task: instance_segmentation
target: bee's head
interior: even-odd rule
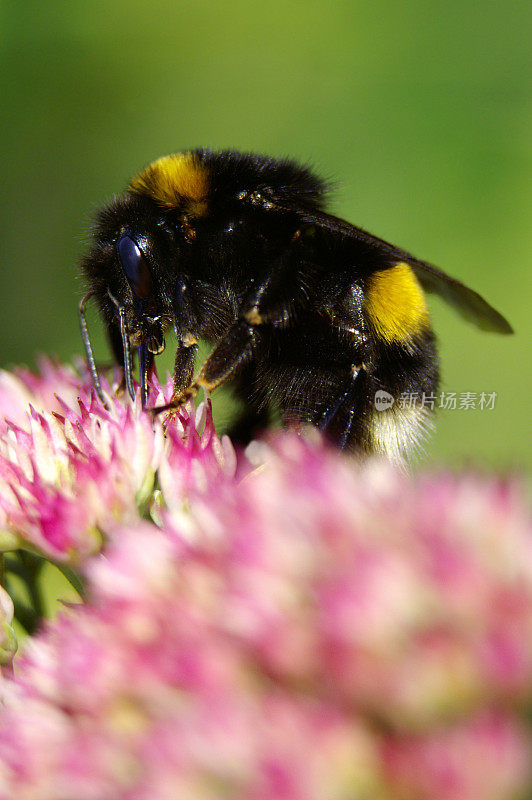
[[[131,360],[131,347],[138,350],[143,403],[146,398],[147,365],[152,358],[163,351],[165,346],[164,333],[173,320],[171,288],[167,278],[173,271],[167,263],[169,258],[176,258],[175,243],[168,241],[169,233],[149,205],[126,197],[117,199],[100,212],[93,234],[93,246],[81,265],[89,291],[80,304],[80,317],[83,339],[93,377],[99,396],[103,397],[97,376],[85,319],[85,304],[89,298],[95,297],[109,331],[119,331],[122,344],[126,383],[130,396],[134,397]]]

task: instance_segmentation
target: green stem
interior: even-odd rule
[[[11,573],[19,577],[24,580],[26,572],[19,560],[8,555],[4,555],[4,561],[5,569],[7,576]]]
[[[39,619],[42,619],[44,615],[44,606],[39,583],[39,576],[45,562],[42,558],[26,551],[22,550],[18,554],[26,572],[24,579],[27,586],[30,599],[34,612]]]
[[[29,635],[34,634],[38,628],[41,621],[41,618],[37,616],[33,610],[16,598],[13,600],[14,606],[14,615],[16,619]]]

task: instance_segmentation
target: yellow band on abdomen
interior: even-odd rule
[[[388,269],[375,272],[368,280],[366,295],[366,311],[377,335],[387,342],[405,342],[422,329],[428,327],[428,313],[423,292],[411,268],[408,264],[402,262]]]

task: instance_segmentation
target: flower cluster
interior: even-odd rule
[[[107,409],[97,400],[87,380],[81,384],[73,370],[43,361],[41,379],[24,369],[16,375],[0,373],[0,549],[5,551],[20,546],[30,547],[52,559],[78,565],[101,548],[102,532],[109,533],[116,523],[135,523],[152,497],[156,473],[172,474],[170,502],[181,501],[190,485],[188,474],[192,468],[196,471],[195,487],[199,485],[199,473],[203,470],[211,475],[221,468],[234,469],[233,449],[220,443],[214,432],[212,418],[204,405],[199,420],[192,410],[180,412],[164,437],[161,424],[154,424],[150,416],[142,411],[138,403],[133,406],[124,403],[104,379],[103,386],[107,393]],[[172,385],[163,386],[154,381],[149,402],[162,405],[168,402]],[[200,436],[196,429],[204,426]]]
[[[442,474],[412,478],[380,460],[357,463],[325,448],[320,441],[287,433],[250,447],[238,462],[229,444],[216,438],[207,407],[196,416],[184,414],[165,432],[144,422],[146,417],[114,400],[106,412],[83,386],[72,387],[72,394],[53,409],[53,395],[24,421],[14,404],[1,441],[13,445],[2,464],[22,464],[16,437],[31,436],[34,466],[41,457],[39,431],[68,476],[25,470],[28,483],[68,493],[94,515],[87,524],[63,522],[83,558],[89,586],[88,603],[70,608],[31,639],[15,665],[15,678],[4,680],[0,730],[0,800],[156,800],[228,798],[258,800],[510,800],[527,795],[532,785],[532,735],[525,718],[532,699],[532,530],[520,488],[514,481]],[[106,536],[103,551],[81,546],[91,525]],[[85,482],[108,492],[105,510],[90,503]],[[87,467],[87,478],[51,423],[50,414]],[[39,539],[14,525],[11,531],[46,550],[42,524]],[[91,471],[101,462],[106,472],[101,484]],[[140,520],[139,490],[150,516]],[[34,489],[19,497],[21,510]]]

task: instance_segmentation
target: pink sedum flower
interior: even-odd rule
[[[204,602],[215,600],[217,579],[186,559],[184,544],[147,524],[127,530],[105,560],[92,562],[92,606],[67,613],[29,646],[19,666],[17,680],[6,687],[0,729],[0,798],[105,798],[240,797],[345,797],[348,790],[369,792],[377,779],[377,745],[364,723],[319,696],[301,697],[270,681],[249,655],[206,617]]]
[[[348,800],[515,800],[531,791],[532,737],[526,718],[532,699],[532,529],[521,491],[516,482],[446,474],[412,478],[381,460],[358,462],[325,448],[318,437],[284,433],[237,456],[228,440],[216,437],[209,406],[179,413],[166,431],[110,391],[107,411],[94,399],[87,384],[68,389],[69,373],[57,375],[67,401],[32,386],[33,408],[17,416],[17,399],[32,383],[28,377],[7,381],[12,420],[0,434],[3,528],[27,546],[83,564],[89,585],[88,604],[72,607],[29,640],[11,678],[4,681],[0,728],[0,800],[215,800]],[[150,402],[164,402],[171,388],[154,385]]]
[[[400,800],[414,798],[430,798],[434,800],[462,800],[467,797],[476,800],[495,800],[522,796],[530,776],[530,747],[526,744],[530,734],[522,724],[506,715],[483,712],[474,716],[461,724],[431,732],[421,737],[397,737],[387,742],[384,751],[384,759],[388,776],[395,789],[394,798]]]
[[[180,482],[173,469],[171,485],[167,483],[167,493],[170,503],[180,502],[190,483],[184,474],[192,471],[198,481],[202,469],[212,477],[226,460],[235,466],[232,448],[222,445],[214,433],[211,413],[204,405],[203,417],[204,435],[197,434],[194,411],[182,409],[164,436],[161,422],[153,422],[137,403],[133,406],[118,398],[107,383],[102,383],[108,399],[108,409],[104,408],[91,390],[88,376],[81,384],[71,370],[44,362],[42,378],[22,370],[18,376],[0,373],[0,407],[6,414],[0,426],[0,548],[4,550],[27,546],[55,559],[78,565],[101,548],[103,532],[108,533],[116,523],[137,522],[144,512],[143,506],[151,499],[158,469],[164,484],[165,462],[175,460],[173,451],[178,450],[182,474]],[[153,386],[150,402],[163,405],[169,399],[171,387]],[[54,376],[57,392],[53,394]]]
[[[236,489],[223,485],[202,509],[204,527],[218,540],[217,568],[226,578],[225,598],[219,605],[227,631],[245,642],[280,680],[301,684],[326,683],[334,696],[367,712],[385,716],[390,725],[421,727],[445,714],[486,702],[494,694],[529,700],[532,687],[532,531],[516,486],[468,477],[410,478],[386,463],[377,461],[358,464],[312,446],[293,436],[284,436],[268,454],[263,472],[249,475]]]
[[[88,381],[81,381],[78,373],[68,365],[57,364],[46,358],[40,358],[39,363],[39,373],[35,374],[26,368],[18,368],[13,373],[0,369],[0,433],[5,433],[9,422],[22,426],[27,420],[27,414],[30,404],[40,411],[60,411],[61,401],[75,408],[78,396],[86,403],[90,402],[91,389]]]

